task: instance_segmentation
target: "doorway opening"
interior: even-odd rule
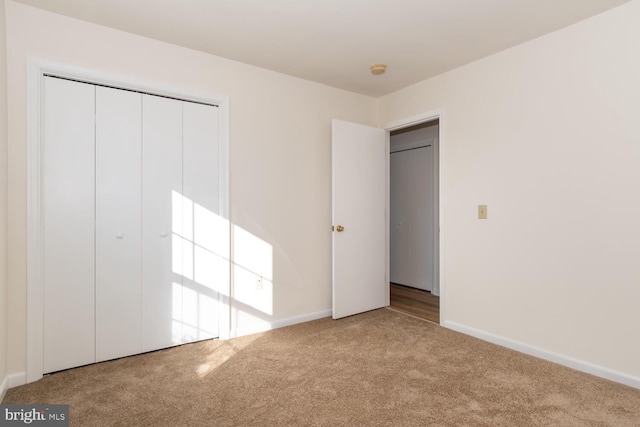
[[[389,295],[390,308],[440,324],[439,219],[439,144],[440,124],[439,117],[431,120],[390,131],[389,137]]]

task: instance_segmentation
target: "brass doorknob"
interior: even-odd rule
[[[339,224],[336,228],[337,233],[338,232],[342,232],[344,231],[344,227],[340,225]]]

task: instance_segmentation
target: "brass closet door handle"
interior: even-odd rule
[[[337,225],[336,227],[336,231],[338,232],[342,232],[344,231],[344,227],[340,225]]]

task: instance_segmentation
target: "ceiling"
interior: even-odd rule
[[[630,0],[15,0],[21,3],[102,25],[141,35],[358,93],[378,97],[579,21],[624,3]],[[386,63],[388,67],[385,75],[373,76],[368,69],[373,63]]]

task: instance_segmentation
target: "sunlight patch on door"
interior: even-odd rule
[[[229,252],[230,230],[228,221],[179,193],[172,191],[172,268],[175,276],[172,292],[172,341],[176,344],[218,337],[218,302],[220,295],[229,295],[229,273],[230,269]]]

